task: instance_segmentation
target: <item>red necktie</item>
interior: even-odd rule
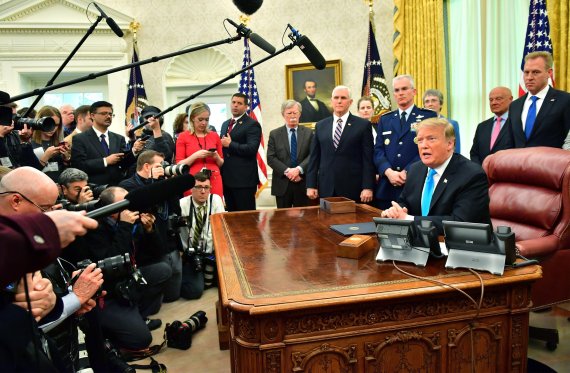
[[[227,134],[228,132],[229,134],[232,130],[235,123],[235,120],[232,118],[230,121],[228,128]]]
[[[497,117],[496,122],[493,128],[491,136],[490,145],[490,150],[492,149],[497,139],[501,129],[501,117]]]

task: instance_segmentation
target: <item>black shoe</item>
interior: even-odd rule
[[[145,322],[150,332],[157,329],[161,327],[162,323],[163,322],[159,319],[152,319],[147,318],[146,317]]]

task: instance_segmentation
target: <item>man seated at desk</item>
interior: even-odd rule
[[[408,173],[407,181],[397,203],[392,200],[392,206],[382,212],[382,217],[398,219],[415,220],[417,224],[421,220],[430,220],[434,222],[439,234],[443,234],[442,220],[486,223],[491,224],[489,209],[488,183],[486,175],[481,166],[454,152],[455,142],[454,128],[448,121],[442,118],[429,118],[419,123],[417,130],[417,143],[421,161],[413,164]]]

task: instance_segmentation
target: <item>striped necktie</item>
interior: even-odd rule
[[[194,228],[192,244],[194,248],[197,248],[199,241],[204,225],[205,216],[204,215],[204,205],[201,205],[197,206],[197,211],[195,217],[195,226]]]
[[[338,144],[339,144],[342,133],[342,124],[343,126],[342,120],[340,117],[337,121],[337,123],[334,134],[333,139],[333,144],[336,150],[338,148]]]

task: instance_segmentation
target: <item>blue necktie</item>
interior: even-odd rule
[[[105,137],[107,137],[103,134],[100,135],[101,141],[101,145],[106,155],[109,155],[110,153],[110,151],[107,142],[105,141]]]
[[[525,133],[527,141],[529,139],[535,122],[536,116],[536,102],[539,98],[536,96],[531,96],[532,103],[531,104],[528,111],[525,124]]]
[[[425,182],[422,197],[421,204],[422,212],[422,216],[428,216],[429,211],[434,189],[434,176],[437,172],[435,170],[430,168]]]
[[[290,167],[296,167],[297,165],[297,145],[296,130],[294,129],[290,129],[291,136],[290,145],[290,154],[291,152],[290,159]]]
[[[401,131],[403,131],[406,125],[406,113],[404,110],[401,115],[400,122],[401,127]]]

